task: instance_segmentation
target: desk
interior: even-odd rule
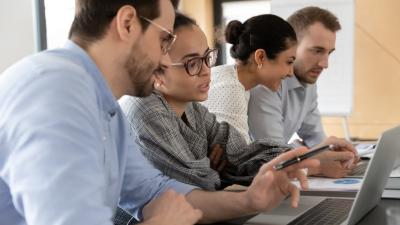
[[[386,224],[386,217],[385,210],[389,207],[400,207],[400,200],[388,199],[382,199],[380,203],[362,219],[357,223],[360,225],[371,225],[382,224]]]
[[[379,204],[358,222],[357,225],[369,225],[386,224],[386,216],[385,212],[386,208],[391,207],[400,207],[400,200],[384,199],[382,199]],[[259,225],[263,224],[259,222],[257,223],[246,223],[246,221],[253,217],[246,217],[248,218],[243,218],[235,220],[217,223],[213,224],[216,225],[246,225],[255,224]],[[265,223],[268,224],[272,224],[270,223]]]

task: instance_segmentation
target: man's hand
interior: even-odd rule
[[[331,178],[340,178],[345,176],[349,174],[356,165],[352,162],[356,162],[355,158],[353,153],[344,151],[340,152],[332,151],[327,151],[315,156],[320,160],[321,164],[319,168],[309,170],[309,175],[314,175],[323,176]]]
[[[246,191],[246,198],[248,202],[248,208],[258,212],[272,209],[278,205],[281,201],[289,195],[291,196],[291,201],[292,207],[297,207],[300,195],[298,188],[293,184],[291,183],[291,179],[296,178],[299,180],[302,188],[306,190],[308,186],[306,174],[300,169],[305,168],[314,168],[319,167],[319,160],[315,159],[307,159],[299,163],[290,166],[279,171],[274,171],[273,166],[283,161],[288,160],[301,155],[309,151],[307,148],[302,147],[297,149],[284,153],[262,166],[252,183]]]
[[[225,160],[221,160],[222,156],[224,153],[224,149],[218,144],[217,144],[212,147],[211,152],[209,156],[210,161],[211,165],[210,165],[212,169],[217,170],[215,171],[221,172],[225,167],[227,163],[227,161]]]
[[[321,164],[319,168],[309,170],[309,175],[316,175],[328,177],[333,178],[338,178],[343,177],[349,174],[351,170],[355,168],[359,159],[357,152],[353,145],[349,142],[343,139],[338,138],[331,136],[323,141],[319,146],[330,144],[334,145],[334,151],[326,151],[314,157],[321,161]]]
[[[331,136],[327,138],[317,146],[330,145],[331,143],[334,147],[334,150],[337,151],[346,151],[351,152],[355,155],[357,155],[357,151],[353,145],[353,144],[346,140],[342,138],[338,138],[333,136]]]
[[[187,201],[184,195],[178,194],[174,190],[169,190],[164,193],[158,198],[154,200],[147,204],[143,210],[144,224],[151,225],[149,224],[154,224],[160,225],[164,224],[187,225],[195,224],[202,217],[202,213],[199,209],[194,209]]]

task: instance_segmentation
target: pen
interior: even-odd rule
[[[332,150],[334,146],[332,145],[325,145],[312,150],[300,156],[293,158],[289,160],[284,161],[272,167],[276,170],[281,170],[287,167],[296,163],[298,163],[315,155],[323,151],[328,150]]]

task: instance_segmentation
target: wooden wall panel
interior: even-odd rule
[[[210,48],[214,46],[214,42],[213,9],[213,1],[211,0],[181,0],[180,4],[179,9],[193,18],[194,18],[205,33],[207,37]]]
[[[350,131],[353,136],[361,138],[378,138],[381,133],[386,129],[400,124],[400,15],[398,11],[400,8],[400,1],[394,0],[384,0],[380,1],[368,0],[356,0],[356,7],[355,55],[354,106],[353,113],[349,119]],[[324,126],[327,133],[339,136],[343,136],[343,130],[341,126],[341,119],[333,118],[324,118]]]

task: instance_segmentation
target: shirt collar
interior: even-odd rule
[[[185,115],[189,124],[185,124],[195,130],[196,129],[196,125],[194,116],[193,102],[189,102],[191,103],[188,103],[186,108],[184,112]],[[153,94],[157,96],[165,107],[169,113],[170,113],[178,120],[183,122],[182,118],[177,116],[175,112],[171,107],[168,102],[160,92],[156,90],[153,90]]]
[[[66,49],[72,52],[74,56],[78,58],[83,65],[85,69],[90,75],[94,81],[99,91],[99,94],[101,98],[101,105],[104,111],[108,112],[108,113],[112,118],[117,111],[118,104],[115,98],[103,75],[97,66],[92,59],[87,53],[87,52],[71,40],[68,40],[64,47]]]
[[[286,82],[287,84],[288,90],[290,90],[298,88],[304,88],[308,85],[307,84],[303,85],[294,74],[293,76],[289,76],[291,77],[286,78]]]

